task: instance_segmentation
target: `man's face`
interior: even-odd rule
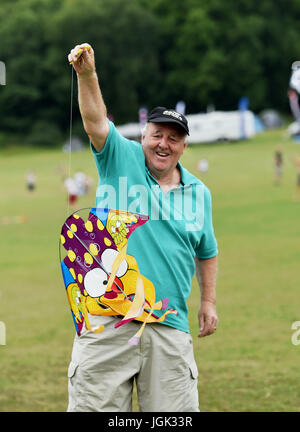
[[[178,128],[172,124],[166,123],[148,123],[146,131],[142,138],[142,144],[147,165],[151,173],[158,179],[171,173],[176,167],[178,161],[187,145],[185,138],[186,134]]]

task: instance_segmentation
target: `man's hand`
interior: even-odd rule
[[[79,106],[84,128],[92,143],[96,151],[100,152],[104,147],[109,131],[109,126],[106,107],[101,92],[95,66],[95,62],[94,51],[88,43],[82,43],[84,44],[76,45],[71,51],[68,56],[69,63],[71,63],[77,74]]]
[[[203,300],[201,303],[200,310],[199,308],[198,316],[200,331],[198,335],[198,337],[204,337],[206,336],[214,333],[216,329],[218,321],[215,304],[212,302],[207,300]]]
[[[77,45],[72,49],[68,56],[68,60],[70,64],[72,64],[78,76],[83,77],[88,77],[92,76],[95,72],[95,63],[94,52],[91,46],[87,43],[82,43],[84,44]]]

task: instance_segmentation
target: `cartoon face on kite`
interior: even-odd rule
[[[116,213],[112,211],[108,213],[107,224],[107,229],[114,241],[115,245],[119,248],[123,246],[126,242],[129,231],[126,224],[133,223],[137,223],[138,221],[135,215],[127,212]]]
[[[132,232],[148,220],[147,216],[122,211],[102,209],[92,209],[86,222],[76,214],[71,215],[63,225],[61,235],[61,242],[66,250],[67,254],[61,265],[69,302],[77,332],[79,336],[84,322],[88,330],[91,330],[87,312],[93,315],[120,315],[125,317],[115,325],[116,328],[134,319],[143,322],[141,329],[128,343],[137,344],[147,322],[163,322],[167,314],[178,312],[172,309],[168,309],[159,317],[153,314],[154,310],[165,310],[168,304],[168,298],[156,302],[154,284],[139,273],[137,262],[134,257],[126,253],[128,239]],[[103,331],[103,326],[95,331]]]

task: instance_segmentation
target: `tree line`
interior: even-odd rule
[[[203,112],[210,103],[220,110],[236,109],[240,96],[248,96],[252,110],[257,112],[265,108],[275,108],[282,112],[288,112],[287,91],[291,63],[300,58],[299,32],[300,0],[226,0],[171,0],[0,0],[0,60],[5,62],[7,74],[6,85],[0,87],[0,134],[20,134],[24,144],[55,145],[68,135],[72,70],[67,61],[67,54],[77,43],[88,42],[95,48],[97,70],[104,98],[110,114],[117,124],[138,120],[138,110],[142,105],[150,108],[157,105],[174,107],[178,100],[185,100],[187,113]],[[76,102],[73,111],[74,133],[82,134],[82,126]],[[76,100],[76,82],[74,82],[74,100]]]

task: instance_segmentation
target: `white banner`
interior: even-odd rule
[[[6,85],[6,70],[5,63],[1,61],[0,62],[0,85]]]

